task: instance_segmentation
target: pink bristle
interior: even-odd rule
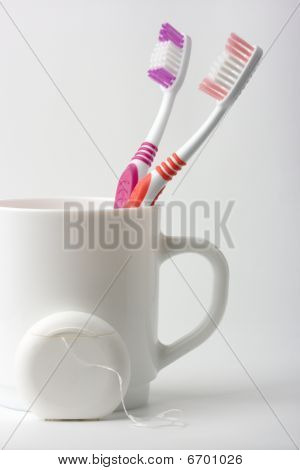
[[[202,84],[203,83],[214,90],[218,93],[225,96],[227,95],[228,91],[224,88],[218,84],[214,81],[207,77],[203,80]]]
[[[238,42],[245,47],[251,50],[252,52],[254,49],[254,47],[243,39],[239,37],[239,36],[234,33],[231,33],[231,38]]]
[[[204,83],[203,82],[199,85],[199,89],[212,97],[220,101],[224,99],[224,96],[218,93],[214,90],[210,88]]]
[[[244,62],[247,62],[248,60],[248,58],[243,55],[239,52],[233,47],[227,44],[225,47],[226,50],[232,55],[240,60]]]
[[[242,46],[236,41],[231,38],[229,38],[227,42],[229,45],[233,47],[237,50],[244,55],[248,57],[251,57],[252,53],[248,50],[246,49]]]

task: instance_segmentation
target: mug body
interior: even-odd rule
[[[147,403],[150,382],[156,376],[158,367],[157,348],[157,333],[159,260],[157,251],[160,228],[160,206],[140,208],[134,211],[124,210],[113,210],[111,202],[100,199],[78,199],[50,199],[0,201],[0,284],[1,288],[0,303],[0,403],[5,402],[4,394],[11,396],[15,387],[14,366],[14,357],[17,346],[25,333],[34,323],[47,316],[61,311],[76,310],[98,315],[112,325],[122,337],[127,347],[131,363],[131,379],[125,402],[130,409]]]

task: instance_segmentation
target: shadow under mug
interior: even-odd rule
[[[51,314],[69,310],[75,310],[96,314],[111,324],[123,339],[128,349],[131,365],[131,379],[125,402],[128,409],[145,405],[148,400],[150,383],[156,376],[158,371],[199,345],[211,335],[221,320],[226,304],[228,288],[228,269],[226,260],[220,251],[209,242],[187,238],[181,239],[184,243],[179,244],[175,237],[165,236],[160,230],[160,206],[114,210],[110,201],[96,198],[90,199],[26,199],[0,201],[0,283],[1,287],[0,306],[0,404],[14,407],[12,398],[15,388],[14,365],[14,355],[21,338],[34,323]],[[171,257],[188,252],[192,252],[206,258],[213,268],[214,280],[211,305],[207,316],[197,327],[170,345],[161,344],[158,337],[158,294],[160,265]]]

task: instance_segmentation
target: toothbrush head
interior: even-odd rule
[[[225,51],[221,54],[213,65],[209,74],[199,85],[199,89],[211,96],[220,102],[229,104],[237,98],[249,80],[261,57],[263,52],[261,48],[257,46],[253,46],[232,32],[228,39],[225,47]]]
[[[191,48],[191,40],[188,36],[181,33],[168,23],[164,23],[160,30],[158,41],[153,51],[150,62],[150,68],[148,71],[148,76],[160,85],[164,91],[169,90],[179,89],[182,84],[185,77],[189,61]]]

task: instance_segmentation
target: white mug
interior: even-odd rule
[[[226,260],[217,248],[208,242],[202,243],[186,238],[182,247],[177,249],[174,238],[166,236],[160,232],[160,206],[116,210],[108,207],[103,199],[90,199],[76,199],[75,206],[81,207],[80,234],[83,238],[80,245],[75,221],[69,218],[75,209],[66,215],[65,204],[73,205],[74,199],[67,201],[60,199],[41,199],[0,201],[0,284],[1,288],[0,303],[0,403],[9,400],[3,396],[15,388],[14,365],[14,356],[19,343],[28,328],[46,316],[62,311],[75,310],[95,314],[107,321],[121,336],[128,350],[131,366],[131,379],[125,402],[129,409],[145,405],[148,400],[150,383],[161,369],[196,347],[208,338],[219,324],[226,305],[228,286],[228,269]],[[214,271],[214,281],[212,301],[208,316],[196,328],[170,345],[162,344],[157,336],[159,267],[172,256],[188,252],[199,254],[209,261]],[[106,237],[106,242],[101,244],[91,232]],[[132,234],[137,240],[131,243],[129,239]],[[113,238],[118,233],[118,244]]]

